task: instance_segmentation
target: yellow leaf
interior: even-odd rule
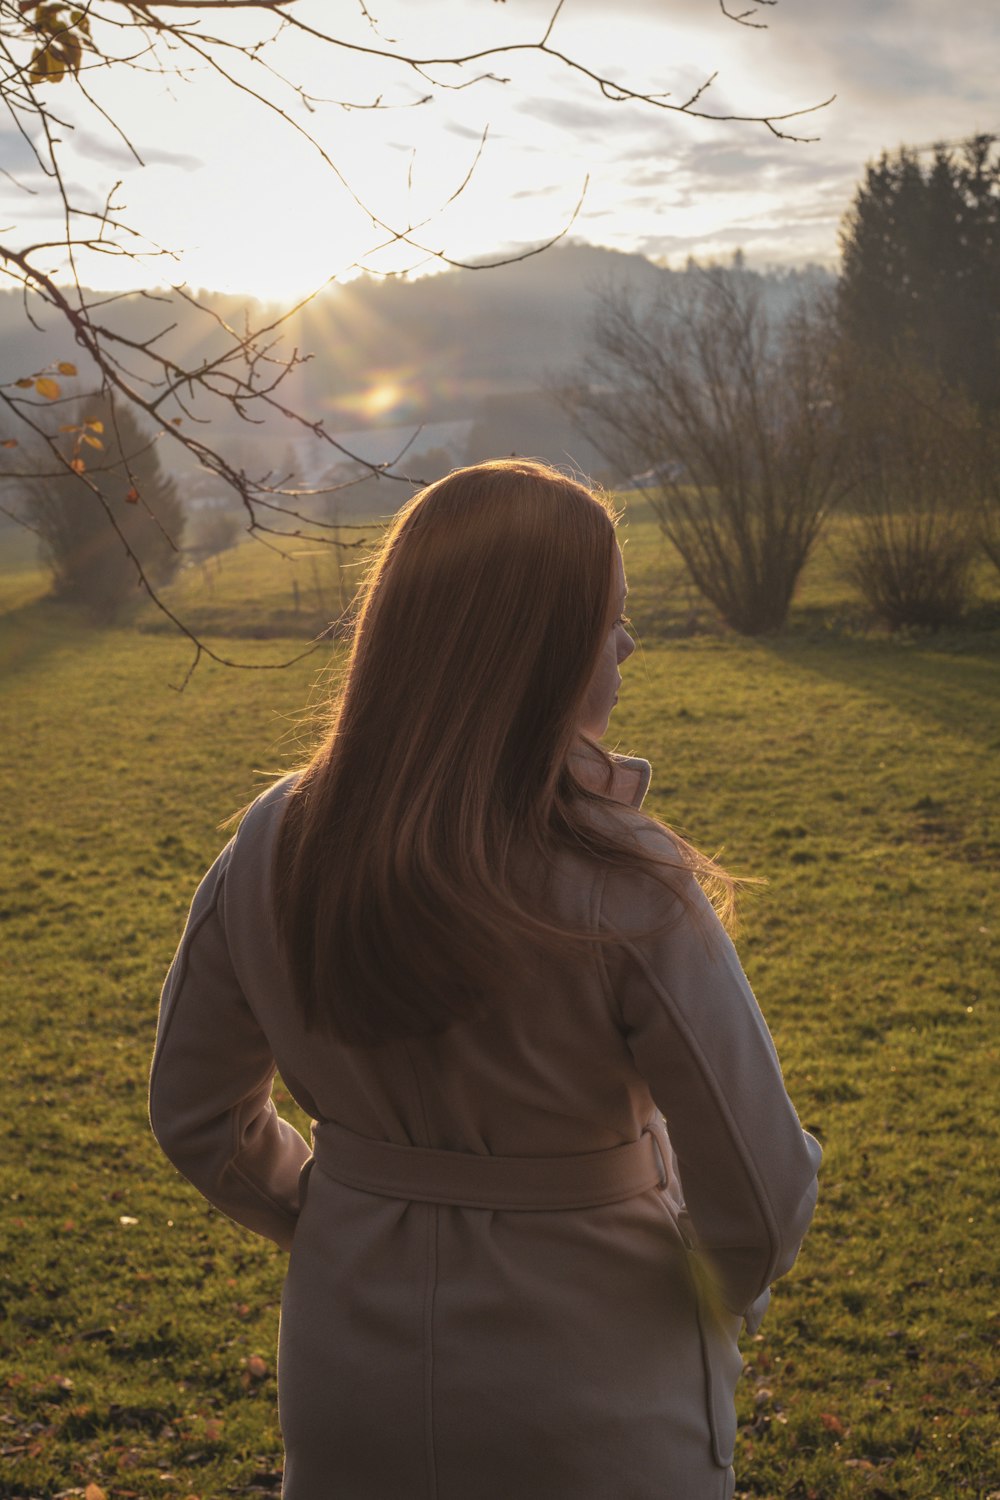
[[[51,82],[60,82],[65,70],[64,64],[56,57],[50,44],[38,49],[32,58],[29,70],[29,78],[32,83]]]
[[[95,1483],[91,1482],[86,1487],[84,1494],[84,1500],[106,1500],[106,1495],[104,1490]]]
[[[35,380],[34,385],[36,392],[47,399],[54,400],[60,396],[61,392],[59,384],[53,378],[44,376]]]
[[[34,383],[34,378],[29,378],[25,377],[17,380],[15,384],[18,388],[27,389],[33,387]]]
[[[56,35],[65,28],[66,23],[61,13],[63,8],[62,3],[48,3],[38,7],[36,24],[51,34]]]
[[[70,463],[70,468],[77,474],[82,474],[85,470],[85,464],[83,459],[79,457],[74,457]]]
[[[77,424],[60,424],[57,430],[61,433],[77,432]]]
[[[78,71],[82,58],[82,49],[78,40],[70,33],[64,33],[58,41],[54,40],[50,45],[50,52],[58,67],[61,75],[68,69],[74,72]]]
[[[77,376],[77,368],[75,364],[67,361],[62,361],[58,363],[57,368],[60,374],[69,377]]]
[[[88,420],[84,425],[92,431],[98,433],[103,433],[104,429],[103,421],[99,420]]]
[[[81,440],[89,446],[99,450],[103,448],[103,443],[99,438],[92,436],[88,433],[84,432],[81,436]]]

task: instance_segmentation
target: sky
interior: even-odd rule
[[[287,300],[366,269],[379,274],[439,270],[437,251],[461,263],[516,254],[567,230],[572,238],[681,265],[688,258],[727,258],[740,246],[752,266],[836,265],[839,225],[866,164],[882,151],[1000,130],[996,70],[1000,55],[1000,7],[995,0],[837,0],[780,0],[749,8],[748,26],[728,20],[716,0],[563,0],[550,34],[550,46],[627,87],[682,102],[715,73],[698,106],[714,115],[775,116],[834,101],[777,127],[809,141],[781,140],[760,123],[699,119],[639,102],[605,98],[594,81],[522,46],[545,35],[554,0],[369,0],[367,15],[360,0],[295,0],[295,13],[362,48],[441,59],[496,45],[520,48],[458,69],[439,63],[423,70],[286,31],[252,63],[231,48],[210,55],[234,80],[223,79],[199,37],[213,26],[230,41],[259,39],[260,19],[245,10],[192,18],[194,47],[164,55],[165,74],[150,53],[107,69],[89,62],[80,78],[103,115],[67,80],[41,95],[58,115],[62,167],[74,203],[96,209],[116,184],[117,218],[142,236],[121,241],[140,255],[83,254],[78,269],[89,284],[115,289],[166,281]],[[16,247],[60,236],[51,190],[9,120],[0,130],[0,240]],[[94,30],[109,46],[135,51],[133,36]],[[143,159],[141,168],[107,118],[115,122]],[[278,74],[314,96],[308,108]],[[58,269],[54,248],[37,262]]]

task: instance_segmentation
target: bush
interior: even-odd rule
[[[1000,571],[1000,418],[995,418],[984,426],[979,452],[979,518],[978,535],[983,552],[996,568]]]
[[[979,431],[975,411],[964,397],[948,390],[925,370],[889,361],[864,366],[858,358],[847,364],[843,381],[848,452],[854,479],[857,515],[845,561],[845,571],[876,615],[892,629],[908,626],[936,628],[957,622],[968,605],[970,573],[980,528],[976,509],[980,486]]]
[[[876,615],[893,630],[912,625],[934,629],[957,622],[965,612],[968,602],[969,573],[975,548],[971,532],[961,532],[938,523],[928,525],[927,518],[917,514],[869,513],[861,519],[859,540],[845,570]]]
[[[657,298],[647,303],[622,290],[609,291],[599,301],[585,383],[563,392],[562,399],[582,431],[627,473],[625,466],[637,459],[648,469],[647,497],[661,529],[682,559],[692,583],[732,629],[750,636],[782,628],[800,575],[825,518],[843,491],[842,452],[831,388],[832,342],[826,306],[800,304],[780,322],[767,313],[758,278],[742,269],[696,268],[675,280],[665,279]]]

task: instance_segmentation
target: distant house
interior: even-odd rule
[[[203,467],[192,471],[182,471],[177,475],[186,511],[191,515],[217,513],[236,508],[239,503],[238,498],[217,474]]]
[[[630,476],[627,482],[627,487],[639,490],[656,489],[667,483],[676,483],[683,479],[685,471],[683,465],[675,461],[665,461],[639,474]]]
[[[389,467],[394,473],[421,477],[419,465],[412,462],[431,450],[446,450],[456,467],[463,463],[474,423],[472,418],[421,424],[417,423],[384,427],[371,427],[329,434],[339,446],[362,463]],[[296,446],[302,480],[306,485],[321,483],[334,463],[349,461],[338,450],[320,439],[311,437],[301,440]]]

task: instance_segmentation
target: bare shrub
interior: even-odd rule
[[[848,364],[845,382],[849,457],[855,480],[858,512],[845,560],[845,571],[876,615],[892,629],[910,626],[936,628],[958,622],[969,603],[970,573],[980,528],[976,505],[979,494],[978,429],[975,411],[964,397],[948,390],[928,371],[896,362],[863,365],[858,359]]]
[[[675,545],[696,588],[732,628],[747,635],[776,631],[784,624],[799,576],[828,511],[844,490],[831,381],[833,365],[827,305],[801,302],[781,323],[768,316],[761,299],[759,279],[751,272],[713,267],[666,278],[655,301],[641,302],[627,290],[608,291],[599,300],[585,382],[562,396],[581,429],[628,475],[638,459],[656,478],[647,495],[664,535]]]
[[[1000,417],[995,417],[983,430],[979,451],[979,516],[978,535],[982,550],[995,567],[1000,571]]]

